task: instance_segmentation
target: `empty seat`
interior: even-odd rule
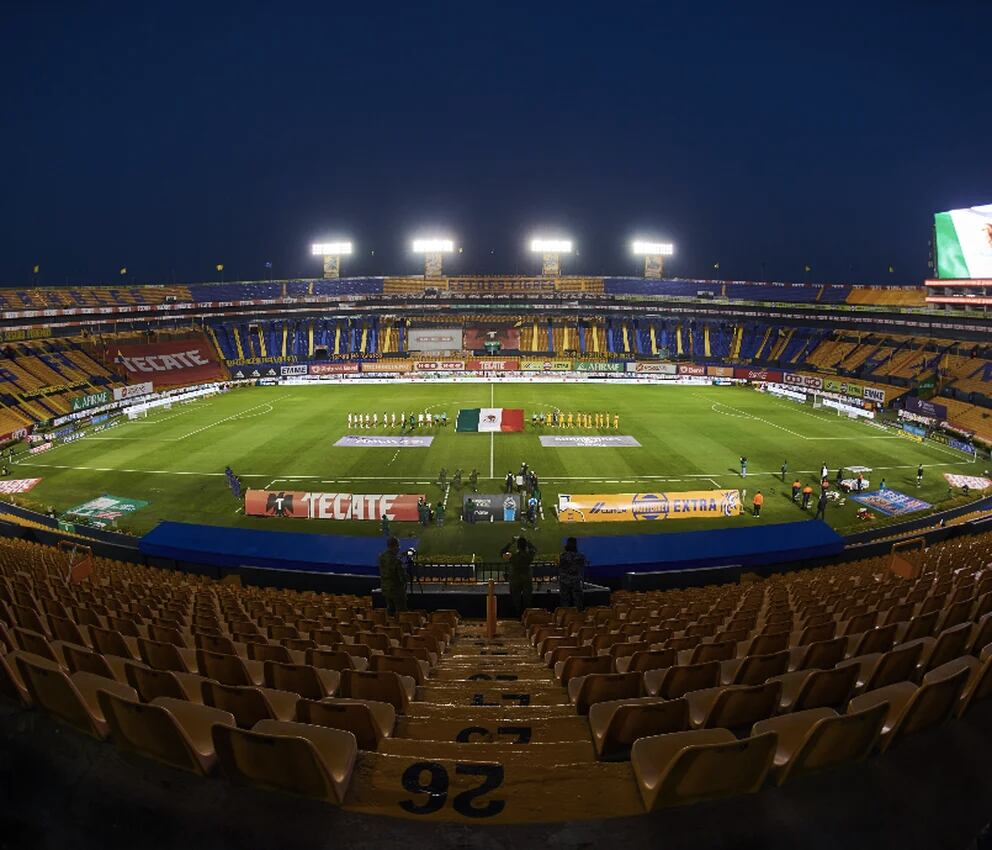
[[[339,696],[363,700],[386,702],[393,706],[397,714],[404,714],[407,705],[414,695],[416,686],[413,680],[390,671],[381,672],[345,670],[340,675]]]
[[[738,741],[727,729],[706,729],[655,736],[636,740],[631,750],[631,761],[645,807],[649,811],[668,805],[678,805],[728,796],[755,792],[760,789],[770,769],[776,748],[777,736],[773,732]]]
[[[588,715],[591,733],[598,757],[603,760],[621,760],[629,758],[630,749],[636,739],[689,729],[688,704],[685,698],[670,700],[652,697],[595,703],[590,706]]]
[[[291,692],[253,686],[228,685],[205,679],[201,684],[202,699],[204,704],[230,712],[234,717],[239,727],[251,729],[258,721],[265,719],[296,720],[297,705],[300,699],[299,695]]]
[[[626,673],[596,673],[571,678],[568,685],[569,696],[579,715],[587,715],[591,705],[600,702],[640,697],[644,694],[643,675],[635,671]]]
[[[104,690],[127,699],[138,700],[138,695],[133,688],[116,681],[84,672],[79,672],[68,675],[57,665],[39,658],[31,659],[21,655],[16,660],[23,682],[34,703],[80,731],[100,739],[105,739],[110,732],[97,698],[98,690]]]
[[[672,699],[682,696],[690,691],[717,686],[719,680],[721,662],[713,661],[695,665],[676,665],[663,670],[649,670],[644,675],[645,688],[649,695]]]
[[[855,666],[858,670],[855,687],[857,692],[868,691],[899,682],[911,680],[915,673],[918,661],[923,651],[922,643],[918,642],[898,647],[886,653],[856,657],[839,663],[836,667]]]
[[[783,650],[779,652],[732,659],[721,664],[720,683],[727,685],[733,684],[748,685],[760,684],[769,678],[783,674],[788,669],[790,654],[788,650]]]
[[[212,771],[216,763],[211,732],[213,726],[218,724],[233,726],[235,721],[230,713],[205,705],[167,698],[158,698],[150,704],[123,698],[103,691],[98,694],[99,702],[110,728],[114,742],[119,746],[176,768],[206,775]]]
[[[563,685],[567,686],[572,677],[584,676],[594,673],[610,673],[613,668],[613,659],[608,655],[600,655],[592,657],[573,656],[555,665],[555,675]]]
[[[124,663],[125,680],[140,694],[142,701],[150,702],[159,697],[173,698],[201,702],[200,684],[203,679],[199,675],[171,671],[155,670],[137,662],[128,661]]]
[[[265,684],[271,688],[294,692],[307,699],[321,699],[336,694],[340,681],[340,675],[338,671],[323,669],[303,664],[288,664],[269,661],[264,664]]]
[[[391,654],[375,655],[371,660],[370,669],[377,671],[390,671],[413,678],[418,685],[422,685],[426,681],[429,668],[427,663],[412,657],[405,657]]]
[[[852,665],[828,670],[802,670],[776,677],[775,681],[780,682],[782,687],[779,710],[783,712],[801,711],[822,707],[842,707],[847,701],[853,691],[857,678],[857,669]]]
[[[341,671],[345,669],[354,669],[363,670],[368,668],[368,661],[360,656],[354,656],[342,649],[334,650],[330,649],[312,648],[305,651],[305,659],[307,664],[324,669]]]
[[[773,680],[763,684],[749,686],[731,685],[690,692],[685,697],[689,707],[690,724],[694,728],[716,728],[739,729],[753,725],[757,721],[773,716],[777,711],[782,684]]]
[[[216,724],[212,730],[213,742],[223,773],[233,779],[339,804],[343,802],[355,764],[358,750],[355,737],[351,732],[300,723],[263,720],[252,731]]]
[[[373,751],[378,750],[381,740],[392,736],[395,724],[396,712],[392,705],[387,703],[353,699],[336,698],[318,701],[308,700],[300,700],[297,709],[297,717],[300,722],[348,731],[355,735],[359,750]]]
[[[654,669],[663,669],[675,665],[676,661],[676,651],[672,649],[665,649],[661,650],[641,650],[630,656],[619,657],[615,659],[614,665],[617,672],[643,672]]]
[[[879,738],[887,710],[885,702],[873,707],[843,715],[827,707],[806,710],[759,721],[752,727],[752,736],[774,731],[778,736],[772,774],[779,785],[793,779],[841,764],[863,760],[872,752]]]
[[[118,681],[127,682],[125,669],[125,665],[129,663],[126,659],[119,658],[112,656],[105,656],[86,647],[68,643],[64,643],[61,648],[67,669],[71,672],[86,671],[107,678],[112,678]]]
[[[828,669],[833,667],[845,657],[845,653],[848,646],[848,639],[844,637],[838,637],[795,647],[790,654],[789,669],[793,671],[808,669]]]
[[[210,651],[199,647],[196,651],[197,666],[202,675],[207,678],[215,680],[224,684],[245,686],[260,685],[264,683],[264,668],[262,662],[244,659],[237,655]]]
[[[180,648],[172,644],[156,641],[138,636],[137,641],[141,659],[145,664],[154,669],[197,673],[196,654],[191,650]]]

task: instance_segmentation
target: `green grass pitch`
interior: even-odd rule
[[[480,492],[498,492],[506,473],[525,461],[540,475],[544,514],[533,534],[543,552],[556,551],[563,534],[667,533],[745,524],[793,521],[810,516],[792,503],[788,492],[793,473],[815,485],[822,462],[835,474],[837,466],[873,466],[872,485],[884,476],[890,488],[916,495],[938,507],[962,501],[950,496],[942,472],[975,473],[976,465],[957,452],[939,445],[919,444],[866,424],[740,387],[522,383],[453,383],[445,384],[313,385],[245,388],[165,410],[24,459],[13,468],[11,477],[43,477],[39,486],[16,501],[33,507],[67,509],[104,493],[151,502],[127,520],[126,530],[141,534],[163,519],[274,530],[377,535],[379,523],[245,517],[226,485],[223,469],[229,463],[248,487],[367,493],[425,493],[435,502],[442,494],[436,483],[439,467],[480,470]],[[747,514],[734,519],[558,525],[554,511],[558,494],[681,491],[745,486]],[[337,448],[332,444],[346,432],[348,412],[419,411],[448,412],[449,427],[435,430],[431,448]],[[519,524],[467,525],[457,519],[460,494],[450,493],[446,527],[423,530],[416,524],[394,524],[394,533],[419,536],[422,553],[492,558],[497,548],[521,530]],[[594,434],[598,431],[533,429],[529,415],[556,407],[565,412],[609,411],[620,416],[619,434],[635,436],[641,448],[542,448],[538,433]],[[527,424],[524,434],[455,433],[453,423],[459,407],[523,407]],[[843,533],[868,527],[855,518],[856,504],[849,499],[844,507],[829,506],[826,519]],[[762,517],[750,517],[751,496],[758,487],[766,494]],[[740,479],[738,457],[750,458],[747,482]],[[917,464],[926,466],[924,486],[916,488]],[[782,460],[788,460],[789,482],[778,479]],[[381,427],[352,433],[399,433]]]

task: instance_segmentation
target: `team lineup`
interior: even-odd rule
[[[347,413],[347,426],[349,430],[360,428],[398,428],[402,431],[410,431],[421,428],[445,427],[450,423],[446,410],[436,414],[428,410],[416,413],[396,412],[391,413],[384,411],[380,417],[379,412]],[[618,413],[601,412],[595,413],[576,412],[565,413],[554,409],[551,413],[538,412],[532,413],[530,419],[532,427],[546,427],[564,429],[575,428],[601,430],[620,430],[620,417]]]

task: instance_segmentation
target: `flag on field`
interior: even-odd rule
[[[524,409],[492,408],[459,409],[456,422],[456,431],[465,432],[522,432],[524,428]]]

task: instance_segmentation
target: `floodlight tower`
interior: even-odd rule
[[[568,239],[534,237],[530,243],[530,251],[542,255],[542,276],[557,277],[561,275],[560,254],[571,254],[573,249],[572,241]]]
[[[351,241],[333,241],[335,242],[316,243],[312,244],[311,249],[312,255],[322,257],[323,263],[323,279],[337,279],[340,275],[340,260],[341,256],[353,254],[353,247]]]
[[[443,276],[443,254],[454,252],[454,241],[448,238],[429,237],[413,239],[412,248],[414,253],[424,254],[424,278],[438,278]]]
[[[639,240],[635,239],[632,243],[632,250],[634,254],[644,257],[644,278],[660,279],[663,275],[663,257],[673,256],[674,248],[672,244],[652,241]]]

